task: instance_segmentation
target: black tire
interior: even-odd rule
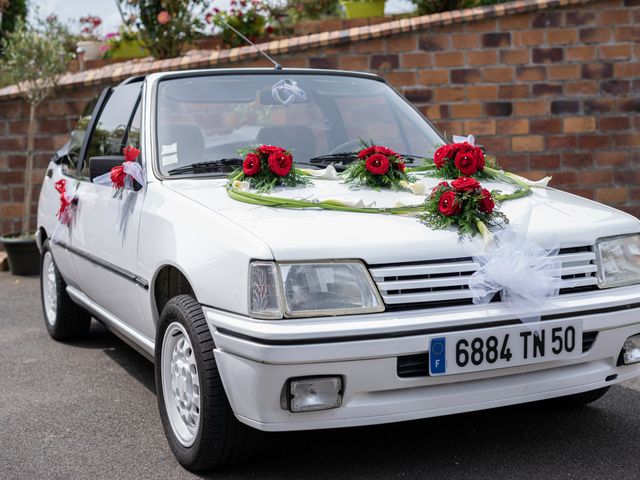
[[[55,340],[62,341],[74,339],[83,337],[88,333],[91,322],[91,315],[85,310],[73,302],[66,290],[66,284],[58,270],[54,260],[47,240],[43,245],[41,258],[40,281],[41,300],[44,320],[45,325],[50,336]],[[55,278],[55,287],[56,309],[53,321],[49,321],[45,305],[45,296],[44,285],[45,277],[49,273],[44,269],[45,257],[51,254],[51,259],[53,271]]]
[[[257,431],[243,424],[237,420],[228,402],[214,356],[214,344],[200,304],[192,296],[180,295],[170,300],[162,311],[156,336],[155,361],[155,376],[157,400],[164,431],[171,449],[181,465],[190,470],[197,471],[208,470],[241,462],[249,457],[254,447]],[[178,439],[174,432],[167,414],[162,383],[162,350],[164,335],[170,325],[176,322],[183,326],[189,338],[196,361],[200,386],[200,419],[195,440],[191,446],[185,447]]]
[[[567,408],[574,408],[589,404],[603,397],[608,391],[610,387],[603,387],[603,388],[557,398],[551,400],[552,404],[555,406]]]

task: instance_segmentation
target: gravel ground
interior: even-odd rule
[[[198,478],[178,465],[167,446],[157,410],[152,365],[95,321],[88,338],[73,343],[59,344],[48,337],[42,319],[37,279],[15,277],[0,272],[0,377],[4,383],[0,391],[0,479],[177,479]],[[265,435],[264,446],[248,464],[211,473],[206,479],[402,479],[485,478],[489,479],[544,478],[637,478],[640,465],[640,449],[634,441],[640,430],[640,381],[632,381],[613,387],[605,397],[590,406],[571,410],[560,410],[540,405],[518,406],[449,417],[375,427]]]

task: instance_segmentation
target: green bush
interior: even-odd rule
[[[0,23],[0,55],[2,55],[2,45],[8,34],[14,31],[16,26],[20,21],[24,21],[28,13],[27,0],[0,0],[0,10],[3,11],[2,16],[2,20]]]
[[[313,20],[321,19],[325,17],[336,16],[339,14],[339,0],[289,0],[288,5],[288,11],[291,18],[294,22],[300,20],[308,19]]]
[[[473,7],[500,3],[504,3],[512,0],[410,0],[416,7],[417,14],[423,15],[461,9]]]

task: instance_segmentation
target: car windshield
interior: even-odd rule
[[[244,147],[262,144],[276,145],[290,150],[297,164],[307,164],[318,157],[361,150],[364,141],[386,146],[406,156],[423,157],[432,153],[443,140],[434,128],[403,98],[385,83],[375,79],[348,75],[277,72],[184,77],[162,80],[158,85],[157,112],[158,155],[160,171],[163,175],[189,165],[239,157],[238,150]],[[225,163],[226,168],[194,170],[187,173],[225,174],[231,168]]]

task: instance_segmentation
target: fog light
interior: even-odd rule
[[[317,378],[292,379],[290,382],[290,387],[289,391],[291,396],[290,408],[292,412],[299,412],[321,410],[336,408],[341,405],[342,391],[342,381],[341,377],[322,377]]]
[[[640,335],[635,335],[627,339],[623,347],[623,363],[626,365],[640,362]]]

